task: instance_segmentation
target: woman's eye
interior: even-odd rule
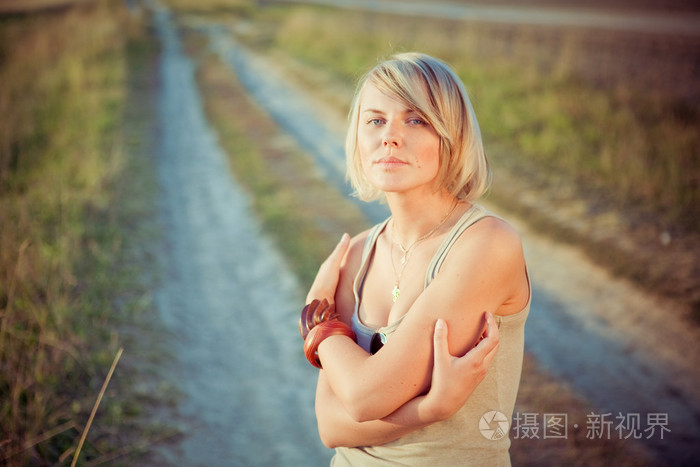
[[[370,125],[378,125],[382,124],[383,121],[380,119],[378,118],[374,118],[367,121],[369,122],[366,122]]]
[[[413,125],[422,125],[426,123],[421,119],[419,118],[411,118],[413,119],[409,119],[409,123]]]

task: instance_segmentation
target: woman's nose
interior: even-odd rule
[[[383,136],[383,146],[388,147],[398,147],[400,143],[400,136],[398,132],[393,127],[388,125],[385,132]]]

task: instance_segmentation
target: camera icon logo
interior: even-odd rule
[[[509,428],[509,422],[507,417],[502,413],[498,411],[489,411],[482,416],[479,422],[479,430],[484,437],[489,440],[499,440],[507,435]]]

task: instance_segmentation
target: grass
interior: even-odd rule
[[[0,18],[0,108],[4,120],[0,130],[0,345],[0,462],[4,465],[62,465],[71,460],[97,394],[121,341],[120,326],[151,307],[139,273],[134,272],[135,262],[142,261],[133,244],[155,234],[138,223],[148,215],[147,161],[130,158],[125,148],[133,149],[135,132],[124,133],[125,109],[133,82],[134,65],[145,62],[153,52],[143,48],[144,30],[137,18],[129,15],[120,1],[82,2],[56,10]],[[138,403],[129,394],[128,384],[119,381],[122,368],[118,368],[82,449],[81,462],[94,459],[144,433],[140,430],[121,434],[114,426],[128,426],[139,413]],[[145,197],[133,202],[134,193]]]
[[[89,2],[94,2],[99,0],[3,0],[0,4],[0,14],[20,15],[22,16],[38,12],[55,11],[65,10],[71,8],[77,4],[81,3],[85,4]]]

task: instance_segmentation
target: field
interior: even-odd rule
[[[121,359],[90,430],[85,427],[110,368],[128,336],[120,333],[139,322],[150,304],[144,281],[155,272],[144,266],[138,247],[158,233],[147,220],[151,214],[147,159],[136,157],[148,148],[147,129],[150,97],[136,92],[136,88],[148,92],[154,46],[150,43],[141,22],[126,11],[122,2],[86,2],[45,9],[38,2],[25,6],[38,8],[32,15],[24,11],[0,17],[0,112],[4,117],[0,130],[0,356],[0,465],[67,465],[75,457],[81,435],[87,435],[78,459],[83,462],[108,459],[103,455],[121,450],[122,455],[136,450],[130,443],[150,440],[150,421],[134,425],[143,413],[142,404],[120,373],[127,368],[132,378],[139,374],[132,355]]]

